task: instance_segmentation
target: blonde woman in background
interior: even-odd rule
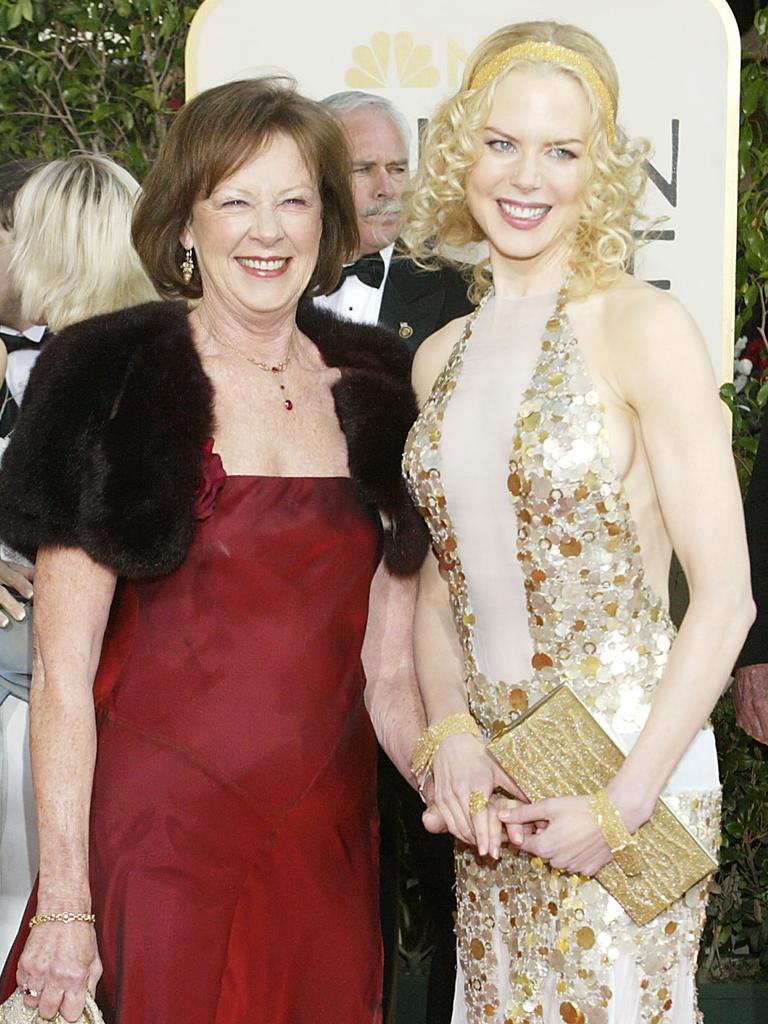
[[[80,319],[158,298],[131,244],[130,225],[139,186],[134,177],[109,158],[90,154],[80,154],[52,161],[36,170],[18,192],[14,204],[14,236],[9,271],[11,285],[18,296],[23,317],[30,323],[47,323],[54,332]],[[4,959],[17,932],[37,868],[37,849],[26,737],[29,705],[21,698],[26,688],[17,681],[1,706],[3,747],[0,754],[0,961]],[[4,547],[0,548],[6,568],[30,575],[30,595],[33,570],[19,555]],[[29,370],[37,351],[18,354],[29,357]]]
[[[676,299],[629,275],[647,146],[627,140],[617,127],[618,85],[614,63],[596,38],[573,26],[536,21],[503,28],[481,44],[467,62],[460,91],[440,107],[430,122],[404,237],[414,257],[429,265],[450,247],[487,241],[491,258],[476,269],[475,288],[486,297],[476,315],[448,324],[418,349],[412,377],[424,408],[409,437],[404,463],[409,487],[431,530],[435,555],[422,570],[416,621],[416,651],[421,692],[438,746],[434,759],[435,805],[424,817],[429,828],[445,822],[457,840],[459,966],[454,1022],[531,1024],[690,1024],[699,1020],[693,978],[708,889],[704,882],[644,927],[638,927],[592,877],[613,855],[583,796],[510,806],[491,797],[498,785],[521,796],[486,750],[483,740],[565,680],[630,754],[603,794],[631,834],[648,818],[662,793],[712,854],[717,850],[720,795],[714,738],[707,723],[753,616],[740,498],[710,361],[697,327]],[[685,571],[692,599],[677,637],[667,611],[667,576],[673,547]]]
[[[83,319],[157,299],[157,293],[148,278],[131,243],[130,224],[139,185],[131,174],[105,155],[77,154],[47,163],[34,173],[18,193],[15,203],[15,245],[9,271],[21,296],[22,314],[35,323],[46,323],[53,332]]]

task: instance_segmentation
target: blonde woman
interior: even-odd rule
[[[412,375],[423,409],[410,435],[404,462],[410,489],[430,526],[435,554],[422,569],[416,621],[416,654],[421,692],[438,746],[433,761],[435,804],[425,819],[435,829],[441,817],[457,839],[459,977],[453,1022],[623,1024],[697,1021],[694,970],[707,893],[704,882],[643,928],[636,925],[592,877],[613,855],[583,796],[512,806],[491,799],[495,786],[517,792],[485,749],[483,740],[565,679],[630,754],[607,788],[607,798],[631,833],[648,818],[661,792],[714,855],[718,844],[719,786],[714,739],[706,719],[719,696],[753,615],[739,493],[710,362],[696,326],[677,300],[628,275],[646,146],[626,140],[616,124],[618,85],[614,64],[597,39],[572,26],[535,21],[504,28],[482,43],[468,60],[460,91],[437,110],[430,124],[404,236],[415,257],[428,264],[452,246],[487,241],[491,257],[476,270],[475,287],[486,299],[475,316],[449,324],[420,347]],[[667,614],[667,576],[673,547],[685,571],[692,596],[678,636]],[[670,373],[671,362],[687,366],[685,375]]]
[[[157,299],[157,293],[143,269],[130,239],[131,217],[140,186],[133,176],[108,157],[92,154],[76,154],[45,164],[33,174],[19,192],[14,206],[15,242],[9,275],[20,293],[23,316],[35,323],[46,323],[53,332],[90,316],[105,313]]]

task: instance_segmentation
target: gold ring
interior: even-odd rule
[[[471,815],[474,815],[487,808],[488,804],[488,798],[482,791],[474,791],[470,793],[469,800],[469,810]]]

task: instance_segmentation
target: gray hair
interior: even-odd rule
[[[389,100],[384,97],[356,90],[338,92],[328,96],[319,102],[337,116],[360,108],[369,107],[379,111],[387,116],[398,130],[406,150],[410,150],[411,138],[411,130],[407,120],[401,111]]]

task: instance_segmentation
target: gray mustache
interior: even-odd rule
[[[392,214],[399,215],[401,212],[401,203],[390,200],[384,200],[371,205],[363,209],[362,215],[366,217],[387,214]]]

